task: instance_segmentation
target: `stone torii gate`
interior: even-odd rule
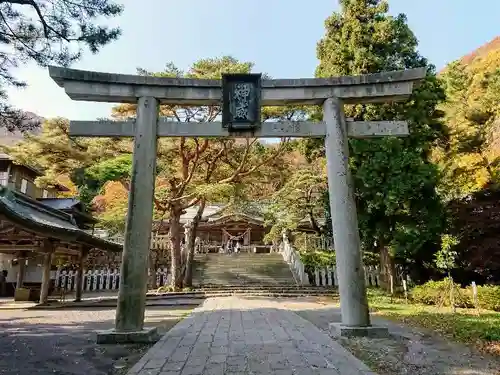
[[[357,335],[380,334],[380,329],[371,326],[362,265],[357,215],[352,183],[348,165],[348,137],[361,138],[408,135],[408,124],[402,121],[381,121],[367,122],[345,121],[343,104],[380,103],[406,100],[411,94],[415,84],[425,76],[425,68],[380,73],[366,75],[311,79],[294,79],[260,80],[260,75],[228,75],[219,80],[169,78],[103,73],[54,67],[49,67],[49,74],[71,99],[83,101],[126,103],[137,103],[137,116],[135,121],[71,121],[70,135],[86,137],[134,137],[134,153],[116,318],[114,331],[98,335],[98,342],[117,341],[149,341],[154,330],[144,330],[144,317],[147,287],[148,254],[151,234],[157,141],[157,137],[251,137],[271,138],[288,137],[325,137],[328,181],[336,255],[342,322],[335,327],[342,335]],[[159,104],[191,106],[223,105],[223,122],[199,123],[181,123],[157,117]],[[260,122],[260,105],[269,106],[294,105],[323,105],[323,122]],[[238,118],[238,100],[242,98],[242,93],[247,97],[245,116]]]

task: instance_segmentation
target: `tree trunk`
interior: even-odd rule
[[[393,256],[391,255],[387,246],[380,244],[379,248],[380,260],[380,277],[381,287],[392,294],[394,291],[394,287],[396,284],[396,279],[395,264]]]
[[[172,207],[171,212],[169,233],[171,244],[171,286],[175,289],[173,290],[178,290],[182,288],[182,270],[181,237],[181,226],[180,222],[181,210],[177,207]]]
[[[323,234],[323,232],[319,226],[315,218],[314,217],[312,210],[311,209],[308,213],[309,221],[311,225],[312,228],[318,236],[324,235]]]
[[[184,286],[188,287],[192,287],[193,269],[194,258],[195,248],[195,240],[197,235],[197,231],[199,223],[203,214],[206,203],[206,199],[201,199],[197,212],[191,223],[191,227],[188,236],[186,245],[187,249],[187,253],[185,273],[184,278]]]

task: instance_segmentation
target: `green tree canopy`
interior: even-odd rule
[[[131,140],[123,139],[99,138],[71,138],[68,133],[69,127],[69,121],[62,118],[55,118],[44,121],[40,134],[36,135],[26,133],[23,140],[14,146],[4,146],[0,147],[5,152],[14,158],[15,162],[32,166],[44,172],[43,176],[38,177],[35,182],[38,186],[51,186],[62,176],[68,176],[78,189],[80,199],[88,206],[107,181],[121,181],[125,184],[128,179],[131,157]]]
[[[388,137],[374,140],[350,140],[351,157],[350,164],[355,183],[361,239],[365,248],[370,251],[377,248],[380,254],[390,252],[384,258],[395,256],[401,260],[415,264],[432,261],[432,251],[428,245],[437,243],[441,229],[443,212],[436,190],[438,170],[428,159],[431,149],[444,136],[444,128],[441,121],[442,113],[435,108],[444,98],[444,92],[434,74],[434,69],[417,51],[417,39],[406,23],[406,17],[401,14],[394,17],[388,14],[388,2],[380,0],[340,0],[341,9],[327,19],[325,35],[318,44],[317,52],[320,62],[315,74],[319,77],[362,74],[421,67],[427,67],[427,77],[407,102],[395,104],[346,106],[346,116],[359,120],[408,120],[410,129],[410,136],[405,138]],[[302,148],[311,159],[324,154],[323,145],[312,141],[306,141]]]
[[[266,214],[266,218],[271,228],[270,232],[267,234],[266,239],[271,240],[280,238],[284,230],[289,230],[296,231],[305,220],[309,227],[313,229],[317,235],[321,235],[325,234],[325,228],[323,228],[324,218],[324,204],[323,197],[327,182],[326,173],[326,167],[323,159],[318,159],[313,162],[300,166],[292,172],[284,185],[272,197],[271,203]]]

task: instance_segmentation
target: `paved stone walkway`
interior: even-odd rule
[[[365,365],[354,357],[349,352],[312,324],[291,311],[284,309],[279,300],[249,299],[234,297],[221,297],[207,300],[189,316],[174,327],[129,371],[128,375],[228,375],[232,374],[277,375],[307,375],[311,374],[376,375]]]

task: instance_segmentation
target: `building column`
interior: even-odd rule
[[[23,286],[25,274],[26,261],[25,256],[26,258],[26,253],[22,251],[19,255],[19,266],[16,283],[16,289],[22,288]]]
[[[183,240],[184,244],[181,248],[182,264],[185,266],[187,264],[188,250],[189,245],[190,233],[192,229],[192,222],[188,222],[183,225]]]
[[[339,288],[342,325],[346,326],[369,327],[370,322],[360,243],[358,223],[352,178],[350,174],[348,163],[349,151],[346,124],[343,108],[343,103],[337,98],[328,98],[323,105],[323,119],[326,124],[326,136],[325,140],[329,194],[330,200],[331,215],[336,254],[336,266]]]
[[[158,100],[153,97],[142,97],[138,99],[137,116],[135,123],[135,132],[133,162],[130,188],[128,200],[128,210],[125,235],[120,274],[120,281],[115,323],[115,332],[135,332],[143,330],[148,277],[148,262],[151,238],[156,165],[158,114]]]
[[[47,303],[48,299],[51,279],[50,280],[50,275],[52,263],[52,259],[54,248],[54,243],[50,240],[44,240],[43,249],[44,253],[44,257],[42,278],[39,303],[42,304]]]
[[[75,285],[76,291],[75,302],[81,302],[82,298],[83,290],[84,268],[84,264],[88,251],[88,249],[84,248],[82,248],[78,258],[78,267],[76,277],[76,281]]]

